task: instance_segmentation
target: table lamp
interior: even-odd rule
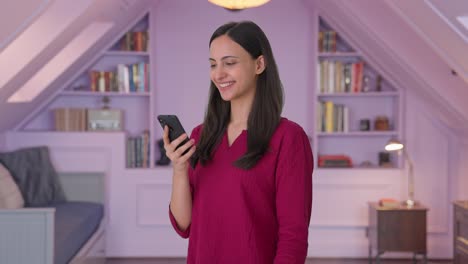
[[[398,153],[404,152],[403,153],[404,157],[406,160],[408,164],[408,197],[405,203],[408,207],[411,207],[415,205],[414,192],[414,181],[413,168],[413,164],[405,148],[404,144],[400,141],[396,139],[390,139],[385,146],[385,150],[389,152],[393,152],[398,151]]]

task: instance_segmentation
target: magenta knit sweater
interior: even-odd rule
[[[226,132],[214,153],[212,162],[205,166],[198,164],[194,170],[188,169],[193,201],[191,225],[185,230],[180,230],[170,210],[169,214],[172,225],[178,234],[184,238],[189,238],[187,263],[192,264],[273,264],[304,264],[307,253],[308,241],[308,232],[312,203],[312,186],[313,156],[308,138],[301,126],[283,117],[270,142],[270,149],[254,168],[245,171],[231,164],[247,151],[247,130],[243,131],[235,141],[229,146]],[[197,141],[200,135],[201,125],[193,130],[191,137]]]

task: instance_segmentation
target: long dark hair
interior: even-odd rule
[[[251,21],[244,21],[240,22],[230,22],[219,27],[210,38],[209,45],[210,47],[213,40],[225,34],[241,46],[255,59],[263,55],[265,62],[265,70],[257,77],[256,90],[251,111],[249,114],[247,127],[248,131],[247,138],[247,152],[233,164],[239,168],[248,169],[253,168],[263,156],[268,149],[269,142],[274,132],[280,121],[283,104],[283,87],[279,75],[270,44],[266,36],[260,27]],[[224,101],[214,83],[211,81],[210,88],[209,101],[206,111],[201,134],[197,144],[197,148],[191,160],[192,167],[196,167],[195,166],[199,160],[203,166],[211,160],[213,151],[220,142],[229,122],[231,109],[230,102]]]

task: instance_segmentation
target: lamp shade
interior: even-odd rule
[[[391,151],[395,151],[402,150],[404,148],[404,144],[399,141],[400,140],[394,139],[390,139],[385,146],[385,150],[391,152]]]
[[[260,6],[270,1],[271,0],[207,0],[210,2],[216,5],[229,9],[233,10],[237,10],[255,7]]]

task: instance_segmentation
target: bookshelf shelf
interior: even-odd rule
[[[150,92],[103,92],[80,91],[64,91],[60,93],[60,95],[67,96],[84,96],[99,97],[103,96],[120,97],[148,97],[150,96]]]
[[[345,167],[341,168],[337,167],[317,167],[316,171],[321,171],[330,173],[337,172],[342,172],[348,170],[358,171],[361,170],[369,171],[372,170],[381,171],[385,171],[398,170],[398,168],[396,167],[382,167],[374,166],[368,167],[360,166],[357,166],[353,167]]]
[[[317,97],[321,98],[332,97],[398,97],[399,93],[398,92],[390,91],[384,91],[380,92],[360,92],[354,93],[350,92],[330,93],[323,93],[317,94]]]
[[[150,56],[149,52],[137,51],[122,51],[114,50],[112,51],[108,51],[103,53],[103,55],[110,56],[139,56],[143,57]]]
[[[320,170],[337,170],[341,171],[363,169],[389,170],[401,167],[400,157],[394,153],[390,154],[390,160],[383,161],[387,156],[382,154],[387,140],[394,138],[399,138],[401,134],[400,92],[391,84],[370,64],[366,60],[363,54],[350,45],[341,34],[333,29],[320,15],[317,19],[318,30],[316,31],[318,43],[316,54],[316,80],[314,92],[316,122],[314,128],[314,149],[317,158],[328,156],[343,155],[351,160],[354,167],[336,168],[319,167]],[[359,164],[366,164],[370,166],[360,167]],[[366,127],[368,131],[361,131],[362,127]],[[384,168],[379,166],[379,164],[385,164]],[[384,128],[380,127],[384,123]]]
[[[321,52],[318,54],[319,58],[346,58],[351,57],[349,58],[361,57],[361,54],[357,52]]]
[[[58,135],[65,133],[78,133],[82,135],[91,136],[104,133],[116,133],[110,130],[123,133],[125,137],[122,143],[122,151],[125,157],[123,166],[133,169],[137,168],[142,170],[155,168],[155,163],[154,122],[150,115],[154,106],[154,81],[151,75],[152,71],[152,50],[148,36],[151,31],[150,10],[146,10],[120,30],[119,36],[115,36],[116,41],[109,42],[85,68],[79,72],[63,90],[59,92],[47,106],[47,111],[43,111],[24,127],[25,131],[42,131]]]
[[[106,215],[105,227],[106,231],[106,252],[117,257],[154,254],[154,250],[147,247],[142,250],[131,241],[154,240],[158,248],[165,243],[165,235],[161,236],[161,226],[166,228],[166,224],[153,211],[167,208],[172,181],[172,166],[157,166],[160,152],[156,130],[161,131],[153,114],[159,109],[156,93],[162,89],[156,89],[154,53],[158,51],[157,42],[149,43],[153,36],[145,36],[143,44],[139,48],[131,38],[138,33],[150,34],[156,32],[156,6],[143,4],[131,8],[129,14],[122,14],[121,20],[127,23],[116,23],[113,28],[114,36],[105,34],[106,41],[100,41],[89,57],[68,79],[60,83],[61,91],[57,91],[53,96],[14,136],[27,142],[39,142],[53,147],[52,153],[60,157],[59,169],[70,168],[70,172],[77,171],[102,172],[105,176],[101,178],[105,187],[102,192]],[[162,225],[144,226],[139,222],[151,223],[156,219]],[[122,39],[129,42],[131,46],[123,46]],[[109,131],[110,126],[115,130]]]
[[[399,135],[397,131],[371,131],[367,132],[363,131],[354,131],[350,132],[318,132],[317,135],[319,137],[372,137],[385,136],[383,137],[391,136],[395,136]]]

